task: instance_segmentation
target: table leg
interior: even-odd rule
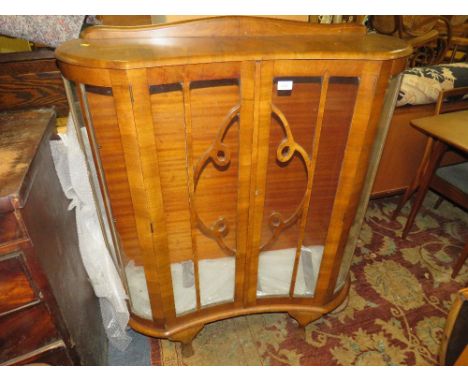
[[[432,146],[432,148],[426,167],[421,175],[421,178],[418,190],[413,205],[402,234],[402,238],[406,238],[413,224],[418,211],[420,208],[424,199],[429,188],[430,183],[436,170],[439,166],[441,160],[443,156],[447,149],[447,145],[440,141],[435,141]]]
[[[434,140],[432,137],[429,137],[427,142],[425,148],[422,159],[415,175],[410,185],[406,188],[405,192],[399,201],[397,207],[394,211],[392,217],[393,221],[397,217],[400,211],[406,203],[411,197],[418,188],[421,182],[421,178],[427,167]]]

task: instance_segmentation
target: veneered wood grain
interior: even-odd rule
[[[25,109],[35,107],[55,107],[58,114],[62,116],[66,115],[68,111],[68,103],[66,99],[60,72],[57,70],[53,72],[23,74],[14,76],[0,75],[0,111],[15,110]]]
[[[151,239],[152,251],[145,254],[145,275],[150,297],[155,296],[159,293],[165,318],[169,323],[175,319],[175,311],[173,291],[171,287],[171,275],[170,262],[167,257],[159,254],[168,254],[168,244],[164,202],[162,196],[158,153],[152,120],[150,95],[146,69],[129,71],[128,76],[130,82],[133,101],[133,113],[135,128],[137,148],[140,156],[140,169],[145,192],[141,196],[145,199],[137,200],[138,203],[144,203],[139,208],[146,208],[146,215],[149,219],[146,226],[139,227],[140,232],[145,239]],[[153,316],[159,312],[160,308],[151,303]],[[151,256],[153,252],[157,256]]]
[[[186,20],[165,24],[122,28],[113,26],[107,27],[91,27],[83,31],[82,37],[88,39],[139,38],[170,37],[242,37],[247,35],[255,37],[268,35],[272,36],[283,35],[311,35],[319,33],[324,34],[341,34],[359,36],[365,35],[365,29],[361,26],[354,24],[334,24],[325,29],[322,25],[260,17],[242,17],[223,16],[211,18],[203,18],[196,20]]]
[[[252,127],[253,133],[253,144],[250,199],[251,206],[249,216],[249,245],[247,255],[248,260],[246,270],[246,276],[247,276],[245,296],[247,306],[255,305],[256,299],[258,272],[258,259],[261,243],[261,235],[266,194],[267,176],[268,168],[266,164],[268,160],[270,136],[271,107],[271,87],[273,75],[273,62],[265,62],[260,65],[257,63],[255,83],[255,96],[254,123]]]
[[[116,28],[108,27],[90,28],[83,33],[83,39],[65,42],[55,51],[58,59],[71,64],[99,68],[128,69],[161,65],[194,64],[206,62],[289,59],[356,59],[389,60],[407,56],[412,51],[405,41],[377,34],[366,35],[364,27],[344,24],[328,26],[283,20],[249,17],[219,17],[160,26]]]
[[[8,111],[42,107],[54,107],[59,116],[66,116],[68,112],[68,105],[61,75],[56,62],[53,52],[45,49],[31,52],[6,53],[0,54],[0,111]]]
[[[8,315],[0,318],[0,362],[4,362],[11,358],[26,354],[55,340],[59,339],[59,335],[44,303],[21,311],[13,315]]]
[[[0,258],[0,316],[5,313],[39,300],[33,287],[31,284],[31,280],[20,256],[13,256],[4,259]]]
[[[271,119],[266,191],[261,243],[262,247],[267,243],[272,236],[272,231],[268,223],[268,219],[273,212],[279,212],[284,219],[290,218],[299,206],[307,189],[308,178],[306,164],[301,156],[296,153],[288,163],[280,163],[277,158],[277,148],[286,137],[284,127],[277,116],[272,115]],[[315,132],[318,109],[321,91],[321,77],[297,77],[284,77],[293,81],[293,88],[290,95],[277,92],[277,82],[271,82],[272,102],[284,115],[290,126],[292,137],[297,144],[302,146],[310,158],[312,151],[312,144]],[[297,222],[292,226],[288,228],[265,249],[295,248],[298,242],[299,226]],[[279,69],[275,78],[283,76],[288,71]]]
[[[0,148],[2,155],[2,160],[0,164],[0,177],[2,181],[0,184],[0,199],[13,195],[20,197],[20,193],[32,159],[35,155],[38,148],[41,142],[42,137],[54,112],[50,109],[40,109],[24,112],[19,111],[16,113],[0,113]],[[21,128],[26,124],[28,125],[28,129]]]
[[[324,245],[329,227],[331,214],[340,176],[341,168],[348,138],[351,119],[355,110],[355,106],[357,87],[357,79],[353,77],[334,77],[331,73],[324,113],[322,131],[317,156],[317,161],[312,188],[312,194],[304,239],[304,245]]]
[[[164,198],[166,225],[168,236],[169,255],[171,262],[187,261],[193,259],[190,222],[190,214],[188,199],[185,147],[185,130],[182,86],[172,78],[168,82],[177,85],[172,87],[159,88],[153,91],[150,96],[155,138],[158,149],[162,193]],[[166,68],[160,68],[159,77],[164,78],[170,75]],[[150,86],[157,86],[155,83],[149,82]]]
[[[111,74],[113,92],[116,103],[116,109],[121,137],[122,145],[130,188],[131,197],[134,210],[140,250],[142,252],[145,269],[146,280],[151,300],[152,315],[155,320],[162,319],[164,307],[161,302],[161,295],[159,283],[154,265],[154,260],[151,256],[154,250],[152,239],[151,224],[151,217],[148,210],[147,197],[145,191],[145,187],[142,166],[140,155],[140,144],[132,109],[133,105],[129,86],[130,82],[127,73],[119,71],[113,71]],[[153,277],[148,277],[151,272]]]
[[[137,46],[126,39],[102,40],[83,42],[76,40],[69,41],[60,46],[56,52],[58,59],[73,65],[81,65],[86,62],[95,68],[124,69],[132,69],[162,65],[180,65],[184,63],[196,64],[204,63],[254,60],[300,59],[356,59],[389,60],[407,55],[407,44],[389,37],[376,34],[360,39],[346,37],[339,44],[333,36],[323,36],[317,35],[309,40],[298,39],[292,36],[264,37],[245,37],[241,39],[200,37],[196,38],[158,38],[142,40]],[[86,49],[81,48],[81,44],[86,44]],[[112,49],[117,45],[119,49]]]
[[[0,213],[0,247],[4,246],[8,243],[14,242],[26,238],[26,235],[14,211],[9,212]]]
[[[74,366],[73,360],[70,357],[63,341],[59,340],[52,344],[47,345],[36,350],[26,355],[20,356],[9,360],[2,365],[28,366],[34,366],[38,365],[45,366]]]
[[[121,241],[127,261],[133,260],[138,264],[142,264],[142,257],[138,241],[138,236],[135,224],[135,215],[132,202],[128,177],[126,170],[121,136],[114,103],[114,98],[110,95],[103,95],[91,92],[87,92],[87,97],[97,142],[99,146],[99,152],[104,171],[112,208],[112,212]]]
[[[247,273],[249,257],[249,216],[251,207],[250,198],[251,194],[252,164],[252,154],[254,147],[253,128],[255,121],[254,113],[255,107],[255,77],[256,63],[248,61],[241,64],[240,91],[241,100],[240,109],[241,114],[239,125],[239,154],[237,196],[237,210],[236,241],[237,247],[235,277],[235,288],[234,305],[238,307],[244,306],[246,299],[246,287],[248,277]]]

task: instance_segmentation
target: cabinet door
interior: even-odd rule
[[[169,323],[177,317],[222,304],[241,305],[243,297],[243,274],[247,241],[247,226],[250,192],[253,103],[254,99],[254,62],[159,67],[128,70],[103,70],[99,86],[79,85],[76,100],[80,98],[85,110],[84,117],[89,127],[89,135],[104,190],[103,210],[110,211],[111,225],[116,228],[121,254],[121,265],[131,299],[131,308],[134,315],[159,322],[165,321]]]
[[[135,125],[139,134],[147,134],[142,130],[150,123],[152,127],[153,151],[145,156],[146,148],[139,146],[149,216],[152,224],[154,253],[145,253],[140,262],[129,262],[125,268],[135,313],[143,311],[135,303],[150,303],[154,313],[170,319],[222,304],[240,305],[242,298],[242,281],[245,256],[250,175],[251,133],[248,117],[253,99],[253,64],[225,63],[148,69],[146,73],[147,94],[142,94],[134,88],[141,78],[129,76],[133,87]],[[147,288],[149,296],[141,298],[141,290]],[[158,298],[158,287],[161,292]]]
[[[369,150],[363,146],[375,83],[375,71],[379,69],[378,64],[367,67],[365,63],[349,61],[280,61],[263,64],[261,76],[261,96],[259,113],[256,190],[255,207],[252,224],[251,283],[255,282],[256,292],[249,295],[250,303],[269,304],[272,298],[283,298],[285,302],[295,299],[308,299],[312,303],[325,298],[331,288],[341,250],[340,246],[352,221],[352,211],[348,209],[351,199],[357,199],[358,195],[352,176],[356,172],[361,149]]]

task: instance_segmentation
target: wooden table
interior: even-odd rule
[[[413,224],[414,220],[428,190],[431,182],[444,154],[450,146],[468,154],[468,111],[461,111],[459,112],[447,113],[434,116],[416,119],[411,121],[411,126],[430,136],[434,141],[427,163],[420,164],[425,167],[422,173],[419,186],[414,203],[403,231],[402,238],[406,237]],[[456,275],[468,256],[468,242],[463,249],[462,254],[454,267],[452,278]]]
[[[468,110],[464,111],[442,114],[434,116],[416,119],[411,121],[411,125],[417,129],[443,143],[454,147],[468,153]]]

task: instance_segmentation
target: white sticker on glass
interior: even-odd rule
[[[293,86],[293,81],[289,80],[285,81],[278,81],[277,86],[277,90],[280,91],[288,90],[292,90]]]

